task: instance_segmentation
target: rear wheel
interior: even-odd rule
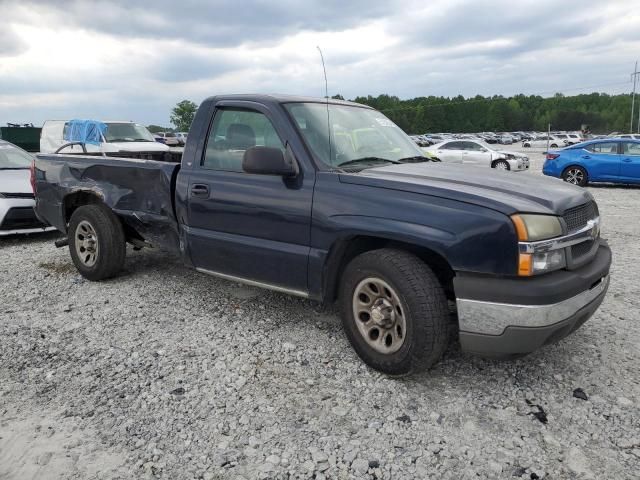
[[[68,232],[70,254],[74,264],[81,275],[90,280],[94,281],[106,279],[114,276],[123,268],[126,252],[126,246],[124,233],[120,221],[110,209],[103,205],[93,204],[80,207],[71,215]]]
[[[569,183],[580,186],[586,186],[588,183],[588,178],[586,170],[584,168],[577,166],[570,166],[563,172],[562,176],[563,180]]]
[[[550,146],[550,147],[555,148],[559,147],[558,146],[556,143],[552,143]]]
[[[375,369],[391,375],[401,375],[427,369],[440,359],[448,343],[448,305],[443,289],[437,278],[428,266],[417,257],[405,251],[392,249],[381,249],[362,254],[354,259],[346,268],[341,280],[340,301],[343,326],[346,334],[355,351],[366,364]]]
[[[531,147],[530,143],[525,143],[524,142],[523,147],[528,148],[529,148]]]
[[[498,170],[506,170],[506,171],[510,170],[510,166],[508,162],[504,160],[499,160],[493,163],[493,168],[497,169]]]

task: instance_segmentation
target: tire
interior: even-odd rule
[[[91,281],[97,281],[113,277],[123,268],[126,252],[126,246],[124,233],[121,222],[110,209],[100,204],[92,204],[80,207],[72,213],[69,225],[68,234],[70,254],[74,264],[81,275]]]
[[[575,166],[570,166],[565,169],[562,174],[562,178],[565,182],[569,183],[583,187],[588,184],[588,174],[586,170],[582,167],[574,165]]]
[[[430,268],[417,257],[405,251],[393,249],[380,249],[361,254],[350,262],[341,277],[340,294],[341,317],[345,334],[359,357],[371,368],[390,375],[404,375],[428,369],[441,358],[448,344],[448,333],[449,315],[447,300],[442,286]],[[393,316],[392,321],[389,317],[382,319],[391,326],[380,326],[376,321],[382,321],[379,308],[387,308],[387,314]],[[371,284],[375,285],[380,295],[376,296]],[[378,308],[378,314],[373,313]]]
[[[523,146],[525,148],[529,148],[532,146],[528,143],[524,143]]]
[[[554,143],[549,146],[552,148],[558,148],[558,145],[555,143]]]
[[[498,160],[493,163],[492,168],[500,170],[510,171],[510,167],[509,163],[505,160]]]

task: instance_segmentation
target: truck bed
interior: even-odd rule
[[[73,208],[73,199],[83,195],[94,195],[111,208],[124,222],[126,234],[136,238],[136,233],[149,243],[162,249],[174,252],[179,252],[178,225],[175,214],[174,202],[175,182],[181,164],[159,161],[105,157],[51,154],[36,155],[35,169],[37,196],[36,212],[38,216],[66,234],[70,212]]]

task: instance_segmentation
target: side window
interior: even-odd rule
[[[618,144],[615,142],[606,142],[604,143],[599,143],[593,144],[587,147],[587,151],[588,150],[594,153],[607,154],[617,154]]]
[[[450,150],[462,150],[463,148],[463,144],[464,142],[455,141],[453,142],[449,142],[445,144],[441,147],[441,149]]]
[[[485,149],[478,144],[474,142],[464,142],[464,149],[470,151],[482,151]]]
[[[640,143],[628,142],[624,142],[623,145],[623,151],[625,155],[640,156]]]
[[[242,164],[244,153],[247,149],[256,146],[265,146],[279,148],[284,152],[285,148],[270,120],[263,114],[255,110],[226,108],[216,111],[207,142],[206,150],[202,163],[203,167],[216,170],[242,172]]]

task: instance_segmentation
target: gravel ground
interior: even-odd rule
[[[415,478],[466,479],[476,478],[637,479],[640,462],[639,366],[640,314],[640,280],[634,259],[640,258],[640,188],[592,187],[604,219],[603,233],[614,250],[611,288],[597,314],[569,339],[514,362],[490,361],[462,354],[456,342],[452,342],[442,362],[427,373],[396,381],[366,368],[353,352],[342,333],[336,312],[303,300],[222,281],[196,273],[155,251],[129,252],[125,272],[115,280],[99,283],[86,282],[73,268],[67,249],[54,249],[52,234],[0,240],[0,459],[0,479],[55,478],[75,479],[108,478],[221,479],[232,478]],[[533,171],[520,175],[538,175],[542,156],[532,152]]]

